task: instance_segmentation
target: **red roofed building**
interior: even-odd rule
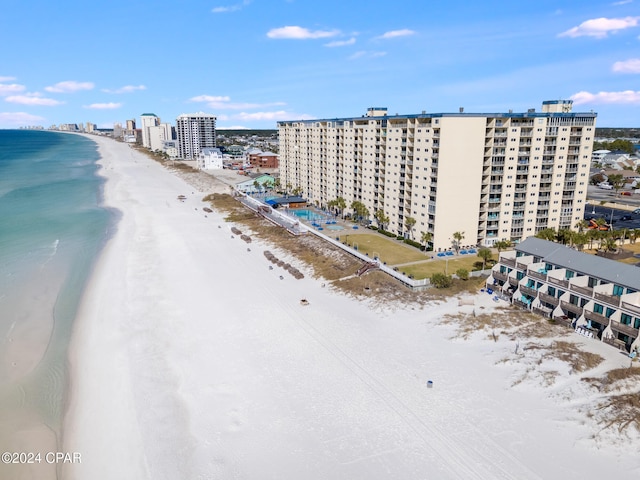
[[[279,163],[277,154],[269,152],[250,152],[248,160],[251,166],[258,168],[262,168],[273,169],[278,168]]]

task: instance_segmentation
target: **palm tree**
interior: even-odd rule
[[[340,196],[335,199],[336,203],[336,207],[340,212],[341,216],[343,216],[343,213],[347,206],[346,200],[342,197],[341,198]]]
[[[499,241],[494,243],[494,246],[498,251],[499,254],[501,251],[511,247],[513,243],[509,240],[501,240]]]
[[[280,191],[279,190],[281,186],[281,183],[280,178],[275,178],[273,183],[273,187],[276,191]]]
[[[380,209],[376,211],[374,216],[376,221],[378,224],[380,229],[385,230],[385,226],[387,225],[389,221],[389,217],[386,215],[382,209]]]
[[[490,249],[486,247],[483,247],[478,250],[477,255],[477,256],[483,260],[483,270],[485,270],[486,265],[487,261],[491,260],[492,258],[492,253]]]
[[[621,189],[622,189],[625,184],[625,180],[623,175],[619,174],[613,174],[608,176],[608,180],[609,184],[613,187],[616,193],[617,196],[619,191]]]
[[[359,222],[369,217],[369,212],[365,205],[361,202],[357,201],[353,201],[350,207],[354,212]]]
[[[556,233],[555,229],[551,228],[546,228],[535,234],[535,237],[546,240],[551,241],[555,241],[556,239]]]
[[[576,223],[575,228],[577,228],[579,233],[581,233],[588,228],[589,224],[589,223],[587,220],[583,219],[581,220],[580,220]]]
[[[565,245],[568,243],[571,244],[572,235],[572,231],[568,229],[564,228],[558,230],[556,237],[557,241]]]
[[[456,252],[456,254],[459,252],[461,244],[462,239],[464,239],[464,232],[456,231],[458,232],[454,232],[452,236],[453,238],[452,242],[452,246]]]
[[[589,229],[586,233],[589,244],[589,249],[592,250],[593,248],[593,244],[594,240],[597,240],[600,233],[597,229]]]
[[[409,236],[410,238],[412,235],[412,231],[416,223],[416,219],[412,217],[408,216],[406,217],[405,218],[405,226],[408,230]]]
[[[607,251],[615,251],[617,248],[617,244],[614,238],[610,236],[609,237],[605,237],[605,238],[602,244],[602,248],[603,248]]]
[[[421,241],[424,245],[424,250],[426,253],[428,246],[428,244],[432,241],[433,237],[433,234],[429,232],[423,232],[425,231],[421,232]]]
[[[634,229],[633,229],[629,231],[629,235],[630,243],[635,243],[636,241],[636,240],[640,234],[640,230]]]
[[[620,246],[624,246],[624,242],[627,237],[629,233],[629,230],[625,228],[617,230],[614,233],[614,238],[616,238],[620,240]]]
[[[575,245],[579,251],[582,251],[584,247],[588,242],[589,244],[589,236],[584,232],[573,232],[572,241],[573,245]]]

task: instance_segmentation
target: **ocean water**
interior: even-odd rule
[[[92,266],[112,227],[115,216],[108,210],[100,206],[103,179],[97,175],[99,157],[96,144],[83,136],[43,131],[15,130],[0,130],[0,448],[4,451],[15,451],[15,442],[20,432],[43,431],[60,442],[67,384],[67,350],[78,305]]]

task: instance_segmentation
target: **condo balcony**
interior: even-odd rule
[[[605,326],[609,324],[609,318],[599,313],[586,309],[584,309],[584,315],[585,319],[596,322],[600,324]]]
[[[540,280],[541,280],[546,282],[547,278],[547,277],[546,273],[544,273],[537,271],[533,270],[530,268],[527,273],[527,276]]]
[[[560,300],[560,305],[563,310],[571,312],[577,315],[582,315],[583,313],[583,309],[581,306],[564,301]]]
[[[516,266],[516,259],[514,258],[509,258],[507,255],[514,252],[507,252],[505,253],[500,255],[500,263],[504,265],[513,268],[517,267]]]
[[[608,294],[596,292],[594,292],[594,298],[609,305],[616,306],[614,307],[619,307],[621,302],[620,296],[616,296]]]
[[[611,329],[615,332],[623,333],[623,335],[627,335],[633,338],[638,338],[639,333],[639,329],[633,328],[632,326],[621,323],[617,321],[612,321],[610,325]]]
[[[492,271],[491,275],[495,278],[494,279],[504,282],[506,282],[508,277],[509,276],[505,273],[501,273],[500,271]]]
[[[552,284],[556,286],[562,287],[565,289],[567,289],[569,285],[569,281],[565,279],[559,279],[548,275],[547,278],[547,282]]]
[[[544,302],[556,306],[558,306],[560,301],[559,299],[549,294],[540,292],[539,295],[539,299]]]
[[[533,297],[537,297],[538,293],[539,292],[535,289],[524,285],[519,285],[519,289],[523,294],[528,295]]]
[[[640,315],[640,306],[639,306],[635,304],[624,301],[621,301],[621,305],[620,303],[621,308],[629,311],[635,314],[636,315]]]

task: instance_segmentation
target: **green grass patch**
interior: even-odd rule
[[[360,253],[367,254],[373,259],[374,253],[379,256],[380,260],[390,266],[405,263],[422,260],[426,258],[424,253],[418,251],[414,248],[404,244],[396,242],[380,235],[364,233],[340,235],[339,240],[344,243],[346,240],[351,246],[356,245]]]
[[[398,269],[408,275],[412,275],[416,279],[430,278],[433,273],[445,273],[445,267],[449,275],[453,274],[459,269],[467,269],[469,272],[473,270],[473,264],[479,260],[478,256],[472,255],[466,257],[450,258],[447,262],[439,257],[433,260],[429,260],[422,263],[400,267]]]

